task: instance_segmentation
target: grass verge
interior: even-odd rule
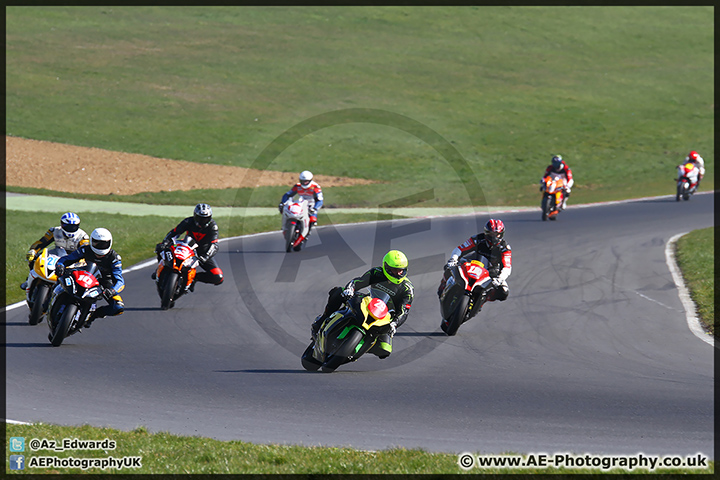
[[[493,467],[464,470],[458,465],[458,454],[430,453],[422,450],[398,448],[379,451],[362,451],[346,448],[310,447],[253,444],[240,441],[222,441],[198,437],[183,437],[163,432],[151,434],[143,426],[127,432],[109,428],[99,428],[87,426],[24,425],[6,424],[7,437],[24,437],[26,442],[25,457],[26,470],[11,470],[7,466],[6,473],[97,474],[102,473],[180,474],[435,474],[481,473],[486,474],[582,474],[605,473],[648,473],[648,469],[634,469],[630,472],[623,469],[602,470],[598,468],[503,468]],[[122,470],[91,468],[31,468],[33,457],[84,458],[106,458],[141,457],[141,468]],[[110,450],[82,451],[72,450],[61,452],[50,450],[30,451],[28,446],[32,439],[60,440],[65,439],[92,440],[102,441],[107,439],[115,442],[117,448]],[[713,474],[714,462],[709,460],[707,468],[655,469],[661,479],[680,474]]]
[[[692,231],[678,240],[676,248],[676,258],[691,296],[697,307],[698,317],[707,331],[716,336],[714,328],[715,320],[714,312],[715,302],[714,291],[715,280],[714,257],[714,236],[715,226],[703,229]]]

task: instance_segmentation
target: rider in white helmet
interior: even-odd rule
[[[53,242],[55,242],[56,246],[63,249],[68,253],[75,252],[80,246],[89,244],[89,236],[84,230],[80,229],[80,219],[78,215],[72,212],[67,212],[61,216],[60,226],[52,227],[38,240],[31,245],[26,255],[29,264],[29,268],[32,270],[35,259],[38,253]],[[30,285],[32,279],[29,275],[27,280],[19,286],[24,290]]]
[[[89,328],[91,323],[97,318],[122,314],[124,310],[124,304],[119,294],[124,288],[125,284],[122,272],[121,256],[112,249],[113,240],[110,231],[104,228],[97,228],[90,234],[90,244],[81,247],[72,253],[61,258],[57,261],[55,269],[58,278],[62,277],[65,272],[65,266],[74,264],[83,258],[87,264],[93,263],[98,266],[101,276],[98,280],[103,288],[103,296],[109,304],[95,310],[84,328]]]
[[[323,206],[323,196],[321,187],[313,179],[313,174],[307,170],[300,173],[299,178],[299,182],[294,185],[291,189],[284,194],[278,206],[280,212],[282,213],[283,207],[286,201],[296,195],[308,201],[309,211],[310,228],[307,235],[317,223],[317,211]]]

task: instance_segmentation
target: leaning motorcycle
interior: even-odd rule
[[[371,288],[371,295],[357,294],[346,300],[344,307],[329,316],[320,327],[316,339],[313,339],[301,357],[303,367],[309,371],[316,371],[320,369],[326,373],[334,372],[340,365],[355,361],[370,350],[379,336],[390,331],[392,318],[387,306],[391,302],[389,296],[385,293]]]
[[[97,264],[91,263],[80,269],[66,270],[64,275],[60,277],[53,291],[49,309],[49,313],[46,317],[50,331],[49,340],[53,346],[60,346],[65,338],[79,331],[83,327],[90,316],[97,308],[97,303],[102,297],[103,289],[99,282],[101,275]]]
[[[542,215],[542,220],[546,221],[547,219],[556,220],[564,199],[564,190],[566,185],[566,181],[564,177],[558,173],[552,172],[543,178],[541,188],[543,195],[541,203]]]
[[[29,317],[29,324],[34,325],[38,324],[46,313],[52,290],[57,278],[55,271],[55,265],[58,259],[67,254],[64,248],[58,247],[50,249],[46,247],[37,255],[33,261],[30,273],[31,280],[27,281],[26,296],[26,301],[30,310]]]
[[[487,293],[492,287],[492,280],[488,271],[485,267],[488,263],[484,256],[477,260],[465,261],[461,258],[457,264],[450,268],[451,273],[440,296],[441,328],[449,337],[455,335],[461,325],[472,317],[481,309],[487,298]]]
[[[309,210],[309,206],[307,200],[302,200],[299,202],[293,202],[290,198],[283,206],[282,213],[283,217],[282,222],[282,230],[285,241],[286,252],[295,251],[300,251],[306,240],[310,229]]]
[[[161,260],[156,277],[156,287],[161,300],[161,309],[166,310],[173,307],[176,300],[189,291],[192,286],[196,276],[196,270],[199,265],[196,250],[198,246],[192,237],[188,236],[181,240],[174,238],[171,245],[159,252]]]
[[[699,168],[694,163],[688,162],[689,163],[682,164],[678,166],[678,177],[676,191],[676,201],[680,201],[681,197],[685,201],[689,200],[690,196],[696,192],[699,179]]]

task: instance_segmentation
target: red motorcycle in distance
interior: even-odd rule
[[[199,265],[199,260],[196,254],[197,244],[192,237],[188,236],[181,240],[173,237],[173,244],[161,250],[158,254],[161,260],[156,275],[156,287],[161,300],[161,309],[166,310],[173,307],[177,299],[193,289],[196,275],[196,270]]]
[[[485,267],[488,263],[484,256],[477,260],[459,259],[458,264],[450,268],[451,273],[440,296],[441,322],[441,329],[449,336],[455,335],[461,325],[479,312],[487,299],[487,293],[492,287],[492,280],[488,271]]]
[[[53,346],[60,346],[65,338],[79,331],[85,324],[91,313],[96,310],[98,301],[103,298],[102,294],[103,290],[98,280],[101,275],[96,264],[92,263],[80,269],[66,270],[64,275],[60,277],[54,289],[49,308],[49,313],[46,317],[50,332],[48,338]]]
[[[553,172],[543,178],[541,189],[543,195],[541,203],[542,217],[542,221],[551,220],[556,220],[564,199],[564,193],[566,185],[566,180],[563,175]]]

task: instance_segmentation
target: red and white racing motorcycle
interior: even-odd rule
[[[285,241],[286,252],[295,251],[300,251],[307,239],[310,227],[308,200],[302,200],[298,202],[294,202],[290,199],[284,203],[282,211],[282,230]]]
[[[678,175],[676,193],[676,201],[680,201],[681,197],[684,200],[688,200],[692,194],[696,192],[699,180],[700,171],[696,164],[691,162],[687,162],[678,166]]]

